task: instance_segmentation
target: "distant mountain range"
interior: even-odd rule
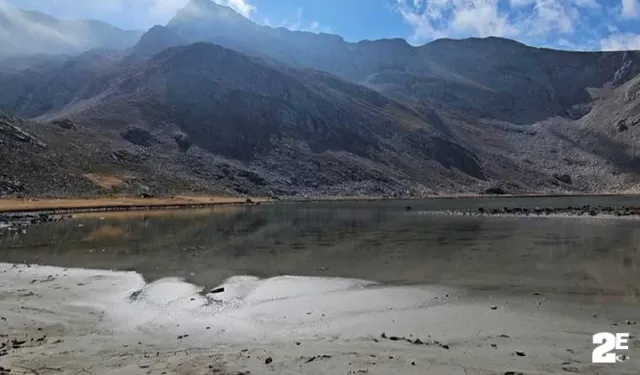
[[[591,192],[634,191],[639,181],[636,142],[640,120],[640,52],[570,52],[533,48],[511,40],[496,38],[454,40],[442,39],[415,48],[400,38],[350,43],[335,35],[310,33],[257,25],[229,8],[207,0],[193,0],[165,26],[155,26],[145,33],[120,30],[96,21],[59,21],[45,15],[14,10],[0,14],[12,22],[0,22],[4,35],[19,35],[23,43],[0,41],[5,58],[0,63],[0,110],[7,112],[0,136],[7,159],[1,160],[0,195],[13,193],[72,195],[148,191],[167,195],[185,190],[282,196],[297,195],[374,195],[397,196],[473,192]],[[18,127],[46,146],[40,147],[10,135]],[[76,181],[77,189],[52,181]],[[91,30],[78,39],[78,25]],[[57,31],[52,34],[35,32],[44,28]]]
[[[84,20],[72,21],[60,20],[39,12],[22,10],[6,4],[0,8],[0,58],[19,56],[33,54],[46,54],[50,55],[67,54],[75,54],[96,48],[105,49],[119,49],[129,47],[136,43],[144,31],[138,31],[122,30],[101,21],[93,20]]]

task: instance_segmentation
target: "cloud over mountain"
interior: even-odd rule
[[[532,44],[575,49],[624,48],[635,45],[634,40],[640,36],[640,30],[635,29],[629,30],[628,20],[638,16],[640,9],[638,0],[619,0],[604,2],[592,0],[408,0],[394,0],[396,9],[406,23],[412,27],[411,42],[418,44],[441,37],[470,37],[501,36],[514,38]],[[621,33],[620,28],[628,29]]]

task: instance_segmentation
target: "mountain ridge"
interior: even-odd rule
[[[45,156],[68,168],[70,179],[86,181],[85,174],[115,176],[123,183],[117,188],[84,187],[75,193],[109,194],[144,190],[166,195],[188,191],[276,196],[325,195],[369,195],[394,197],[493,191],[522,193],[630,191],[640,183],[640,167],[637,163],[635,140],[640,134],[640,90],[637,81],[640,70],[640,52],[569,52],[536,48],[503,38],[440,39],[416,48],[400,38],[350,43],[339,37],[257,25],[230,9],[205,0],[196,0],[165,26],[153,26],[130,48],[118,51],[98,50],[0,71],[0,84],[10,89],[0,93],[0,109],[38,122],[10,120],[46,144],[45,149],[25,148],[14,136],[0,133],[0,140],[22,160],[6,167],[11,181],[24,180],[25,191],[40,195],[45,185],[28,183],[43,178],[18,169]],[[208,7],[208,13],[194,9]]]
[[[0,7],[0,58],[4,58],[45,53],[46,54],[70,54],[81,53],[94,48],[120,49],[134,44],[144,32],[139,30],[123,30],[99,20],[61,20],[41,12],[20,9],[5,3],[5,5]]]

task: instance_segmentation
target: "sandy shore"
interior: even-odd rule
[[[640,369],[640,343],[636,325],[627,324],[640,319],[640,309],[619,299],[599,304],[581,295],[492,295],[434,286],[384,286],[361,280],[297,277],[281,277],[263,280],[252,277],[234,277],[223,283],[224,292],[207,294],[198,287],[176,279],[162,279],[149,284],[137,273],[83,270],[21,265],[0,264],[0,330],[7,354],[0,356],[0,367],[11,369],[11,374],[301,374],[550,374],[569,373],[592,374],[637,374]],[[591,365],[592,334],[602,332],[632,332],[627,362],[613,365]]]

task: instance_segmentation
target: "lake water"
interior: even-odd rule
[[[636,197],[580,197],[576,198],[460,199],[401,202],[348,202],[267,205],[247,207],[219,207],[211,209],[162,212],[134,212],[83,215],[67,221],[28,228],[26,234],[0,234],[0,262],[17,263],[34,263],[55,266],[138,271],[149,281],[176,276],[206,287],[216,286],[228,277],[239,275],[266,277],[281,275],[326,276],[357,278],[392,284],[440,284],[487,290],[587,294],[602,298],[635,298],[640,295],[640,219],[525,217],[480,217],[433,214],[433,212],[456,208],[557,207],[592,205],[633,205],[640,200]],[[414,208],[410,211],[404,210],[407,203]]]

